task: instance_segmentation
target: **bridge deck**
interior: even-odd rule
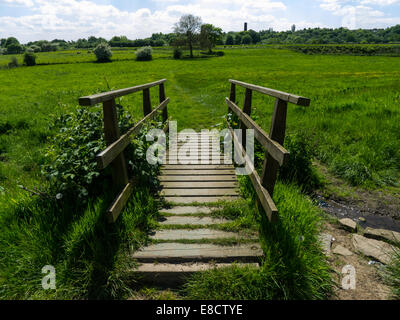
[[[257,235],[246,235],[216,230],[219,224],[229,223],[229,220],[211,218],[212,207],[206,205],[214,202],[235,200],[240,197],[239,186],[233,164],[225,164],[223,155],[212,148],[212,136],[207,136],[206,141],[202,138],[197,144],[192,142],[191,146],[198,147],[197,155],[181,154],[183,143],[178,143],[177,151],[167,154],[167,162],[162,166],[159,178],[162,186],[161,194],[173,207],[161,210],[165,215],[164,221],[160,221],[160,227],[152,237],[154,243],[135,253],[133,258],[142,263],[137,270],[146,280],[157,283],[173,284],[181,281],[188,274],[209,269],[229,266],[233,262],[258,267],[258,262],[263,253],[259,245]],[[225,246],[220,246],[221,240],[239,240],[244,238],[248,241],[244,244]],[[173,161],[174,157],[169,156],[178,156],[177,162]],[[182,160],[190,161],[187,165]]]

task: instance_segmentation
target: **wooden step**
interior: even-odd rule
[[[221,170],[219,169],[215,170],[209,169],[211,170],[166,170],[162,169],[161,171],[161,175],[175,175],[173,176],[180,175],[188,175],[192,176],[203,175],[201,176],[208,175],[229,175],[231,176],[235,175],[235,170]]]
[[[170,164],[166,164],[161,166],[162,171],[163,170],[211,170],[209,169],[216,170],[225,169],[232,170],[234,169],[232,165],[227,165],[223,164],[217,165],[210,164],[206,165],[199,164],[187,165],[180,165],[178,164],[174,165]]]
[[[231,267],[232,263],[192,263],[181,263],[177,264],[169,263],[143,263],[136,269],[131,271],[139,278],[141,283],[149,284],[158,286],[173,287],[183,284],[187,279],[189,277],[195,273],[210,270]],[[258,269],[260,264],[256,263],[237,263],[237,267],[248,267]]]
[[[167,196],[163,198],[169,203],[174,204],[190,204],[213,203],[221,201],[234,201],[239,199],[239,197],[230,196],[208,197],[171,197]]]
[[[204,226],[208,225],[219,224],[228,223],[229,221],[230,220],[216,218],[206,217],[184,216],[167,216],[169,217],[164,217],[160,224],[161,225],[204,225]]]
[[[209,214],[213,211],[208,207],[194,206],[175,206],[169,209],[162,209],[161,208],[160,213],[164,213],[177,215],[188,214],[198,214],[202,213],[207,214]]]
[[[163,176],[159,176],[158,178],[160,182],[174,182],[181,181],[179,182],[188,181],[194,182],[215,181],[237,181],[237,179],[235,175],[197,175],[195,176],[191,175],[185,176],[187,175],[167,175]]]
[[[231,238],[237,239],[240,237],[238,233],[232,232],[226,232],[217,230],[207,229],[196,229],[192,230],[180,229],[174,230],[157,230],[154,235],[150,236],[151,239],[156,240],[195,240],[214,239],[212,240],[219,239],[233,239]]]
[[[225,189],[221,188],[217,189],[213,188],[201,189],[190,188],[188,189],[164,189],[161,191],[161,195],[164,196],[172,196],[170,197],[177,196],[182,197],[203,196],[238,196],[239,194],[238,189],[236,188]]]
[[[240,186],[239,185],[238,183],[234,181],[222,182],[210,182],[206,181],[208,182],[161,182],[161,186],[165,189],[190,189],[188,188],[200,189],[205,188],[203,189],[208,189],[213,188],[211,189],[221,188],[236,189]]]
[[[258,262],[263,255],[263,252],[259,244],[246,244],[234,246],[220,246],[212,244],[193,244],[171,243],[158,243],[143,248],[132,255],[132,258],[139,262],[156,263],[154,262],[167,263],[192,262],[207,262],[211,261],[220,262]]]

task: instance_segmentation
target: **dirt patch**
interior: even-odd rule
[[[315,162],[314,164],[324,177],[326,179],[324,188],[315,192],[315,198],[318,204],[325,212],[338,218],[351,218],[364,228],[368,227],[386,229],[400,232],[400,188],[387,188],[384,190],[368,190],[351,186],[342,180],[334,176],[328,172],[327,168],[319,163]]]
[[[335,246],[340,245],[354,253],[350,256],[344,256],[331,253],[328,259],[331,266],[334,271],[333,278],[337,284],[334,293],[333,300],[387,300],[391,298],[391,288],[384,283],[382,273],[383,265],[374,262],[371,265],[371,259],[370,259],[359,254],[355,251],[351,238],[351,233],[343,230],[337,225],[333,223],[327,223],[326,228],[324,232],[331,234],[335,240],[332,242],[332,250]],[[342,272],[343,266],[350,265],[354,267],[356,274],[355,273],[356,286],[354,290],[352,289],[344,290],[341,285],[343,276]]]

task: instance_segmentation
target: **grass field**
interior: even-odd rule
[[[171,52],[164,50],[155,50],[154,61],[136,62],[133,50],[114,51],[113,62],[101,64],[94,62],[94,55],[83,49],[80,55],[73,51],[40,54],[37,61],[41,65],[0,70],[0,185],[2,233],[1,246],[7,246],[10,241],[22,241],[24,247],[13,247],[8,260],[0,260],[3,268],[7,263],[9,267],[0,273],[0,282],[5,279],[12,268],[12,256],[21,259],[22,252],[31,252],[29,239],[35,238],[32,232],[40,232],[47,222],[41,221],[37,222],[38,229],[31,230],[28,225],[14,237],[7,223],[12,220],[17,231],[18,221],[14,221],[11,212],[14,204],[30,200],[17,186],[21,184],[31,189],[46,184],[40,173],[40,167],[44,160],[44,150],[48,140],[55,132],[50,126],[55,117],[76,109],[78,97],[108,90],[122,88],[166,78],[166,94],[172,99],[168,108],[170,117],[178,122],[179,129],[188,128],[198,129],[222,126],[227,108],[223,99],[230,94],[228,79],[235,79],[311,98],[311,106],[307,108],[289,105],[288,112],[288,134],[297,134],[311,143],[314,156],[327,166],[332,173],[356,186],[372,189],[398,188],[400,173],[400,59],[395,57],[306,55],[288,50],[265,48],[261,49],[225,49],[225,56],[177,60],[171,58]],[[80,249],[85,237],[81,235],[99,217],[87,208],[82,218],[73,232],[70,226],[61,228],[63,235],[53,248],[65,247],[65,243],[73,247],[75,239],[80,243]],[[253,98],[253,118],[268,132],[273,109],[273,99],[256,93]],[[139,93],[122,98],[120,103],[126,106],[136,120],[142,117],[142,98]],[[117,234],[118,241],[124,242],[127,238],[126,233],[133,233],[143,222],[124,222]],[[12,295],[3,292],[2,297],[28,297],[32,287],[28,287],[13,291]],[[288,297],[309,298],[310,291],[302,295],[297,291]],[[243,104],[244,92],[238,88],[237,97],[239,104]],[[154,106],[158,102],[157,90],[150,91]],[[7,65],[9,57],[0,56],[0,65]],[[286,208],[281,197],[277,196],[278,207]],[[293,213],[294,208],[287,204],[289,218]],[[51,238],[43,238],[35,242],[37,252],[42,240]],[[310,266],[302,260],[304,271]],[[27,271],[33,277],[34,271],[21,270],[22,274]],[[320,297],[321,292],[314,292],[316,297]],[[88,271],[93,265],[82,268]],[[25,256],[23,261],[29,261],[29,256]],[[156,211],[151,204],[149,211]],[[204,282],[197,285],[204,289]],[[25,289],[27,296],[20,296]],[[46,260],[42,256],[38,264]],[[143,225],[152,225],[150,220]],[[47,214],[40,208],[41,215]],[[290,188],[285,193],[293,193]],[[64,258],[59,257],[62,265]]]

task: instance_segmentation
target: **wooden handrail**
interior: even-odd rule
[[[288,102],[298,105],[305,106],[310,106],[310,99],[271,89],[231,79],[230,97],[225,99],[228,106],[228,113],[231,111],[238,116],[242,133],[242,141],[239,141],[230,125],[227,119],[227,125],[232,134],[234,140],[235,148],[239,147],[245,159],[245,165],[251,169],[250,178],[258,197],[258,204],[261,204],[264,209],[269,220],[274,223],[278,218],[278,212],[272,198],[278,173],[279,167],[288,161],[289,153],[283,146],[285,136],[287,108]],[[276,98],[269,136],[251,118],[252,91],[256,91]],[[261,177],[259,176],[252,163],[245,152],[246,148],[246,129],[254,129],[254,135],[259,143],[266,149],[264,158],[263,169]],[[236,85],[246,88],[243,110],[235,104],[236,98]]]
[[[253,90],[273,97],[278,98],[284,101],[292,103],[297,105],[304,106],[309,106],[310,104],[310,99],[276,90],[247,83],[236,80],[231,79],[228,81],[232,84],[238,85],[247,89]]]
[[[154,118],[157,112],[164,110],[168,104],[170,100],[169,98],[166,99],[150,113],[136,124],[136,125],[131,128],[123,135],[119,139],[115,141],[104,150],[96,156],[98,167],[100,169],[104,169],[129,145],[130,141],[130,136],[138,133],[143,126],[145,122],[149,120]]]
[[[237,138],[232,128],[229,128],[234,141],[234,145],[238,147],[241,152],[240,152],[244,157],[245,161],[245,165],[249,167],[251,172],[249,176],[255,189],[259,199],[266,213],[268,218],[271,222],[275,222],[278,217],[278,211],[274,202],[270,195],[264,186],[262,186],[261,180],[258,174],[249,158],[246,153],[244,149]]]
[[[234,103],[227,98],[226,99],[229,108],[235,113],[248,129],[253,129],[255,138],[257,139],[264,148],[270,152],[274,159],[278,161],[280,165],[287,163],[290,153],[283,147],[278,143],[270,138],[257,124]]]
[[[124,151],[131,141],[130,136],[139,132],[145,122],[150,119],[154,118],[158,111],[162,111],[162,121],[167,123],[168,117],[167,106],[169,102],[169,98],[165,98],[165,88],[164,84],[167,79],[162,79],[158,81],[133,87],[106,92],[79,98],[79,104],[83,106],[90,106],[103,102],[104,132],[107,148],[96,156],[99,169],[103,169],[107,166],[111,164],[112,174],[112,189],[119,192],[118,195],[113,202],[107,212],[109,223],[115,222],[128,200],[133,190],[134,181],[128,179],[128,173],[126,165],[126,160],[124,156]],[[118,125],[118,118],[115,98],[116,98],[139,91],[143,91],[143,110],[144,118],[131,128],[124,135],[120,136],[120,131]],[[150,97],[150,93],[149,88],[159,85],[159,104],[153,111]],[[168,128],[168,123],[164,128],[164,133]]]
[[[164,83],[167,79],[161,79],[161,80],[154,82],[127,88],[106,92],[93,95],[89,96],[81,97],[79,99],[79,104],[82,106],[91,106],[103,102],[117,98],[125,95],[144,90]]]

